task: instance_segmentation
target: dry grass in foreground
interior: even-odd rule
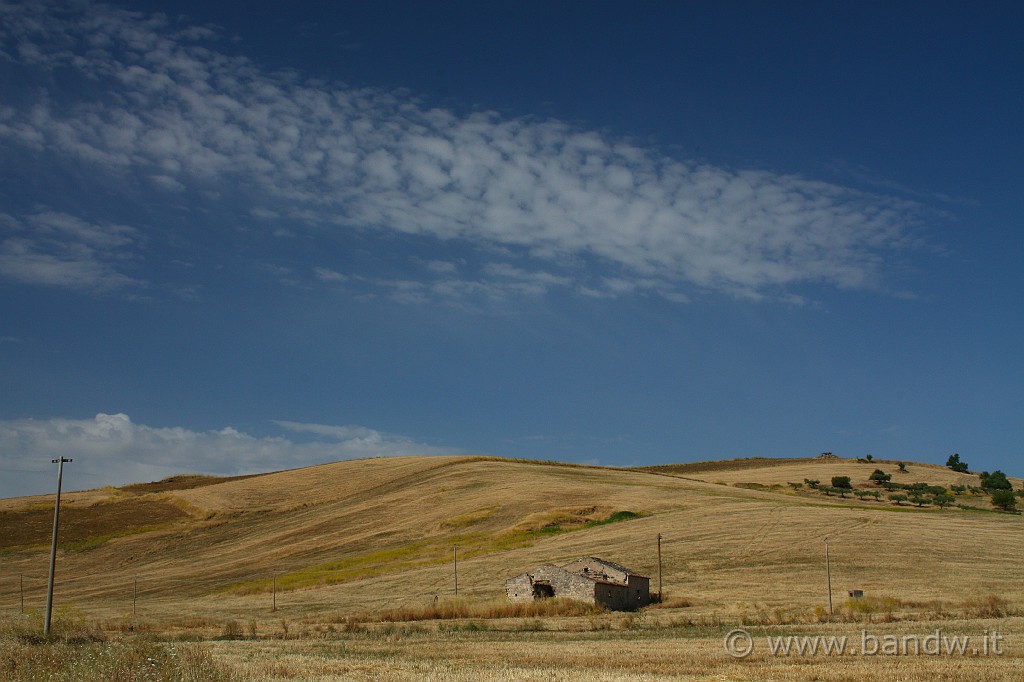
[[[429,607],[387,610],[377,615],[365,615],[358,617],[346,617],[343,622],[351,625],[373,622],[402,622],[436,620],[476,619],[539,618],[563,617],[596,615],[605,611],[596,605],[573,600],[561,599],[550,599],[540,601],[513,603],[504,600],[476,603],[469,600],[448,600],[435,603]]]
[[[88,626],[76,618],[58,617],[53,624],[51,639],[45,639],[39,634],[41,627],[37,617],[4,624],[0,629],[0,679],[12,682],[92,681],[117,682],[229,682],[240,678],[228,664],[216,661],[208,649],[201,645],[161,641],[141,636],[110,636],[97,626]]]
[[[65,617],[55,624],[56,637],[47,642],[37,635],[35,627],[4,626],[0,631],[0,679],[16,682],[43,680],[194,682],[353,682],[421,680],[435,682],[481,682],[598,680],[604,682],[658,682],[704,680],[771,680],[781,682],[836,682],[862,679],[957,682],[1024,679],[1024,618],[1016,617],[904,621],[896,623],[805,623],[794,625],[744,625],[752,638],[753,650],[745,659],[728,655],[723,643],[736,624],[679,625],[680,609],[660,609],[653,613],[531,617],[508,629],[495,627],[495,619],[479,618],[451,620],[377,623],[378,627],[337,630],[330,624],[303,623],[301,637],[289,635],[287,625],[281,634],[227,632],[210,640],[189,643],[108,632]],[[897,653],[866,655],[859,649],[867,636],[882,641],[922,640],[933,635],[971,637],[975,649],[980,638],[999,633],[999,654],[980,650],[926,655],[912,645]],[[850,646],[842,653],[772,653],[769,638],[846,638]],[[474,613],[487,613],[483,604]],[[435,616],[452,615],[441,610]]]
[[[379,681],[419,680],[464,682],[600,680],[604,682],[655,682],[683,680],[719,680],[838,681],[870,679],[969,682],[977,680],[1018,680],[1024,678],[1024,659],[1020,642],[1024,629],[1021,619],[1010,621],[967,621],[871,626],[870,637],[926,637],[940,627],[945,631],[975,636],[998,629],[1007,647],[1002,655],[929,656],[923,655],[887,655],[863,656],[851,651],[844,655],[772,655],[766,644],[768,636],[844,636],[859,647],[863,630],[845,625],[792,628],[750,628],[755,650],[747,658],[739,659],[727,655],[722,644],[729,628],[649,628],[641,625],[610,631],[504,631],[465,629],[426,629],[422,626],[394,627],[375,632],[291,641],[272,640],[210,643],[215,659],[227,664],[244,679],[262,680]]]

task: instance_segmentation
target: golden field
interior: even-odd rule
[[[1024,679],[1024,553],[1020,548],[1021,516],[990,511],[986,496],[964,494],[956,502],[979,509],[896,506],[886,500],[829,497],[787,484],[845,474],[864,489],[875,467],[894,474],[894,482],[976,486],[978,477],[910,461],[898,475],[896,463],[837,459],[745,460],[632,470],[474,457],[362,459],[232,480],[181,476],[160,483],[64,494],[55,601],[62,629],[90,633],[82,647],[115,647],[144,633],[163,641],[200,640],[180,647],[208,660],[224,679],[365,680],[434,679],[438,680],[913,679]],[[502,605],[504,580],[541,563],[560,563],[586,554],[607,558],[649,575],[657,590],[657,535],[662,534],[664,603],[633,614],[578,612],[558,607],[532,614],[512,613]],[[0,648],[23,656],[44,603],[52,498],[0,499],[0,612],[12,634]],[[1001,633],[1003,656],[772,656],[761,640],[769,635],[845,635],[858,644],[864,628],[879,636]],[[740,625],[749,628],[756,646],[749,658],[733,659],[723,650],[724,635]],[[828,537],[835,613],[829,614],[823,548]],[[458,600],[454,595],[453,546],[458,545]],[[848,589],[865,590],[864,602],[847,604]]]

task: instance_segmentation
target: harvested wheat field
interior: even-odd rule
[[[839,459],[749,460],[633,470],[475,457],[362,459],[239,479],[176,477],[165,482],[65,494],[55,596],[56,628],[71,649],[132,651],[131,646],[179,647],[174,656],[134,655],[167,661],[168,679],[315,680],[672,680],[1023,679],[1024,671],[1024,553],[1020,548],[1021,516],[993,510],[986,496],[971,490],[979,478],[909,461],[899,474],[896,463]],[[32,680],[43,645],[33,643],[43,608],[48,554],[47,497],[4,500],[0,506],[0,607],[7,629],[0,651],[0,676]],[[524,610],[504,602],[503,581],[537,565],[599,555],[649,576],[658,590],[657,536],[661,534],[663,602],[632,613],[608,612],[555,598]],[[830,494],[793,483],[849,475],[853,490],[872,491],[879,486],[867,479],[877,467],[893,474],[893,481],[963,488],[947,508]],[[739,627],[745,631],[753,648],[745,658],[729,655],[725,638]],[[772,646],[831,646],[846,637],[844,650],[772,652]],[[825,561],[827,537],[833,602],[830,614]],[[865,597],[851,602],[846,592],[856,589]],[[932,654],[933,642],[951,649]]]

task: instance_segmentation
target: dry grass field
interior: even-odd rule
[[[171,679],[308,680],[572,680],[683,680],[1024,679],[1024,553],[1020,549],[1021,516],[991,511],[986,498],[967,492],[956,500],[974,509],[919,507],[825,495],[787,484],[845,474],[861,489],[875,467],[893,473],[894,482],[976,486],[978,477],[910,461],[898,475],[896,463],[833,459],[747,460],[631,470],[473,457],[363,459],[232,480],[182,476],[165,482],[66,494],[62,499],[62,527],[55,598],[65,645],[96,658],[119,647],[157,646],[161,652],[123,656],[166,661]],[[48,497],[0,500],[0,611],[8,633],[0,641],[0,678],[32,679],[50,645],[33,644],[46,592]],[[554,604],[533,614],[510,611],[503,603],[503,580],[539,564],[563,562],[584,555],[605,557],[658,579],[656,535],[662,534],[664,603],[631,614],[582,612]],[[1000,634],[1003,655],[771,655],[767,636],[844,636],[859,649],[865,628],[871,636],[970,635]],[[737,626],[750,631],[755,650],[743,660],[727,655],[722,639]],[[824,549],[828,537],[835,614],[828,612]],[[454,594],[454,550],[458,546],[458,599]],[[863,602],[847,602],[850,589],[864,590]]]

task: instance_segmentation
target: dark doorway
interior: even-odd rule
[[[537,582],[533,584],[533,596],[535,600],[550,598],[554,597],[554,591],[551,585],[547,583]]]

